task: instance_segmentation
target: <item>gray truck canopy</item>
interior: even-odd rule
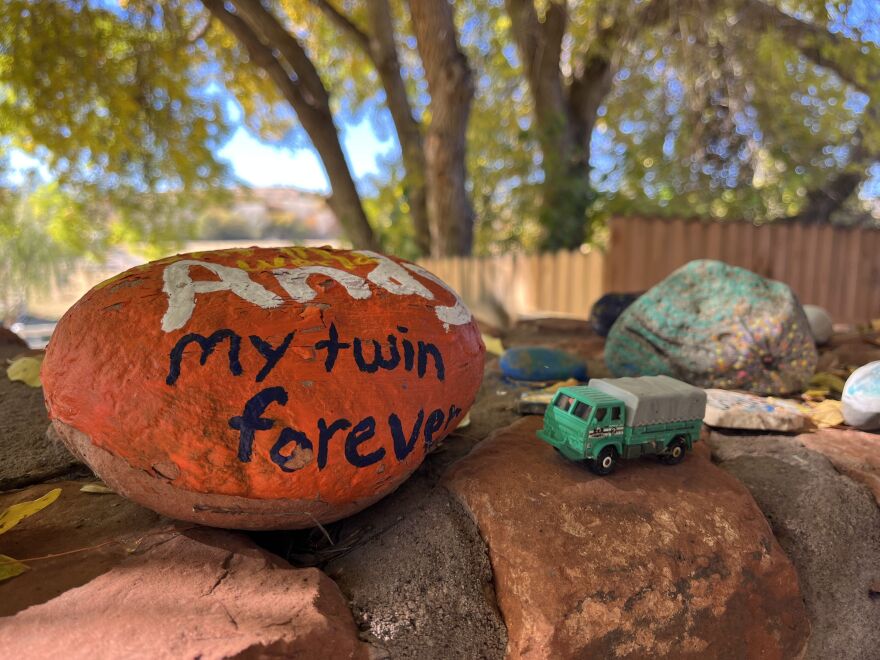
[[[591,379],[588,385],[623,401],[627,412],[627,425],[632,426],[640,426],[700,419],[704,417],[707,396],[704,390],[664,375],[634,378],[630,377],[614,379]]]

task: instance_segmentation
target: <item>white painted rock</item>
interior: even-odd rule
[[[875,361],[867,364],[854,371],[847,380],[844,387],[842,398],[844,420],[849,425],[864,430],[871,430],[880,429],[880,361]]]
[[[706,389],[708,396],[704,421],[707,425],[726,428],[755,430],[796,431],[804,427],[806,419],[795,405],[785,401],[743,393],[718,389]]]
[[[817,344],[823,344],[829,341],[833,333],[833,322],[830,315],[824,308],[814,305],[802,305],[813,337]]]

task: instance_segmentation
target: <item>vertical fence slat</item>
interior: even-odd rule
[[[870,293],[870,301],[868,319],[871,319],[880,317],[880,263],[878,263],[877,256],[880,252],[880,232],[872,232],[870,235],[870,246],[869,253],[872,257],[870,263],[870,280],[868,285]]]

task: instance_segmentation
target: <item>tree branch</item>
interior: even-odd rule
[[[364,52],[369,55],[371,54],[369,36],[354,24],[354,22],[350,19],[327,0],[311,0],[312,4],[322,11],[333,23],[345,33],[349,35]],[[374,3],[367,3],[371,5]]]
[[[610,91],[613,79],[613,54],[621,43],[629,40],[639,31],[657,26],[670,16],[670,0],[652,0],[645,4],[635,16],[617,18],[609,28],[600,29],[596,38],[580,60],[568,88],[569,104],[574,115],[587,124],[591,130],[599,108]]]
[[[406,193],[415,230],[416,243],[423,254],[429,254],[431,249],[427,202],[426,179],[426,162],[423,147],[422,131],[419,121],[415,118],[402,75],[396,47],[394,24],[388,0],[370,0],[367,4],[369,32],[363,30],[328,0],[310,0],[319,9],[370,58],[378,73],[386,96],[386,104],[392,117],[401,147],[402,157],[406,175]]]
[[[227,11],[223,0],[202,0],[203,5],[243,44],[251,61],[260,68],[264,70],[284,97],[295,109],[306,102],[302,91],[300,82],[291,77],[281,63],[274,55],[271,49],[263,43],[254,31],[237,15]]]
[[[412,27],[428,84],[431,118],[425,141],[425,151],[428,179],[428,210],[431,223],[432,245],[435,254],[470,254],[473,240],[473,212],[467,190],[466,163],[466,130],[475,87],[472,73],[465,55],[458,45],[452,4],[446,0],[409,0]]]
[[[296,39],[258,0],[231,0],[237,14],[259,35],[269,44],[278,51],[294,72],[305,88],[309,102],[317,110],[329,109],[329,95],[315,67],[303,48]]]
[[[757,26],[765,28],[770,27],[777,30],[808,59],[818,66],[831,70],[842,80],[862,92],[870,95],[870,90],[839,62],[825,56],[822,52],[822,43],[835,47],[852,46],[857,47],[856,43],[837,34],[829,32],[825,27],[799,19],[759,0],[739,0],[739,14]]]
[[[202,0],[203,5],[243,44],[253,64],[264,70],[278,90],[292,107],[320,157],[329,178],[332,191],[328,203],[348,236],[355,245],[375,250],[380,247],[369,225],[330,111],[328,95],[310,60],[294,38],[257,3],[241,0],[235,4],[236,13],[227,10],[225,0]]]

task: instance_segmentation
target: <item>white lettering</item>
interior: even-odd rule
[[[473,318],[461,298],[441,280],[428,271],[415,264],[400,264],[382,255],[369,251],[358,251],[359,254],[376,260],[377,264],[365,279],[355,274],[335,268],[320,266],[309,266],[291,269],[279,268],[272,271],[282,288],[296,302],[307,303],[315,299],[318,293],[307,282],[312,275],[322,275],[338,282],[353,299],[369,299],[372,293],[367,281],[395,295],[415,295],[427,300],[435,300],[434,294],[407,271],[414,273],[440,286],[454,297],[455,303],[450,306],[434,306],[435,313],[447,331],[450,325],[464,325]],[[244,270],[197,260],[182,260],[166,266],[163,275],[163,290],[168,296],[168,308],[162,320],[162,331],[169,332],[184,327],[194,312],[196,294],[220,291],[230,291],[243,299],[264,309],[276,308],[284,303],[282,298],[251,279]],[[218,276],[220,280],[204,281],[193,281],[188,273],[192,266],[201,266]]]
[[[393,294],[400,295],[417,295],[431,301],[434,297],[431,291],[411,276],[401,265],[386,257],[375,252],[363,250],[365,251],[355,251],[355,253],[377,260],[378,265],[367,275],[367,279]]]
[[[343,286],[351,297],[357,299],[367,299],[372,295],[367,283],[363,278],[352,273],[333,268],[321,266],[311,266],[292,269],[276,269],[272,271],[283,288],[296,302],[305,303],[314,299],[318,293],[308,285],[309,276],[319,274],[333,279]]]
[[[439,306],[435,307],[435,312],[437,316],[444,324],[447,331],[449,325],[464,325],[471,321],[472,316],[463,301],[456,292],[449,287],[441,280],[431,273],[423,268],[415,264],[408,263],[404,266],[410,270],[435,283],[453,295],[455,300],[455,304],[451,306]]]
[[[220,291],[230,291],[245,300],[265,309],[277,307],[283,303],[283,299],[250,279],[246,272],[240,269],[197,260],[183,260],[171,264],[166,267],[163,274],[163,291],[168,295],[168,309],[163,317],[161,326],[163,331],[168,332],[182,328],[190,319],[195,307],[195,298],[196,294]],[[193,266],[201,266],[218,276],[220,280],[210,281],[192,281],[188,270]]]

